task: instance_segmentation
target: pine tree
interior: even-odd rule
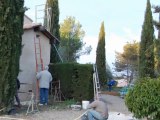
[[[89,45],[87,48],[83,42],[83,38],[85,34],[85,32],[82,28],[82,26],[79,21],[76,20],[75,17],[69,16],[68,18],[67,16],[63,23],[60,24],[60,34],[61,40],[60,45],[59,49],[60,47],[60,52],[65,63],[66,62],[77,62],[77,60],[80,56],[85,54],[89,54],[91,50],[91,48]],[[83,47],[83,51],[82,49]]]
[[[11,104],[16,90],[15,89],[16,79],[18,75],[19,71],[19,62],[21,51],[21,45],[23,30],[23,23],[24,11],[25,9],[23,8],[24,2],[24,0],[4,0],[6,1],[2,0],[4,1],[0,1],[0,109]]]
[[[104,21],[103,23],[102,21],[100,30],[99,35],[99,37],[98,44],[96,52],[96,62],[98,73],[100,83],[102,86],[105,85],[106,81],[107,83],[106,67],[106,62],[105,47],[105,32]]]
[[[59,27],[60,29],[59,20],[59,11],[58,0],[47,0],[46,3],[46,9],[44,22],[44,26],[48,29],[51,34],[59,40],[60,38]],[[59,62],[58,54],[57,53],[54,47],[55,46],[52,46],[51,49],[51,56],[50,61],[53,63]],[[55,44],[56,43],[54,43],[56,46],[58,49],[58,43]],[[46,20],[49,18],[50,18],[50,21]],[[48,16],[47,14],[48,12]],[[53,45],[53,43],[51,44]]]
[[[139,76],[140,78],[147,77],[152,77],[150,78],[154,77],[154,43],[153,45],[154,41],[154,30],[152,16],[150,1],[148,0],[147,1],[147,5],[145,13],[145,17],[144,22],[142,27],[141,38],[140,44],[139,57]]]

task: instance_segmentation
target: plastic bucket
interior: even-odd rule
[[[82,109],[87,109],[88,104],[89,106],[89,101],[82,101]]]

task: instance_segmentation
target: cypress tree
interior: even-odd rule
[[[154,24],[158,31],[158,37],[159,38],[155,39],[155,52],[154,50],[155,54],[155,70],[156,76],[158,76],[159,78],[160,74],[160,53],[159,55],[160,51],[160,14],[159,15],[159,21],[154,21]],[[152,7],[154,8],[154,13],[160,13],[160,7],[160,6],[156,6]]]
[[[99,38],[96,52],[96,62],[98,73],[100,83],[102,86],[105,85],[106,81],[107,83],[106,67],[106,62],[105,47],[105,32],[104,21],[103,23],[102,21],[100,30],[99,34]]]
[[[0,109],[4,107],[6,107],[11,104],[15,93],[16,78],[17,78],[19,71],[19,60],[21,52],[21,45],[23,30],[23,23],[24,11],[25,9],[23,8],[24,2],[24,0],[1,0],[0,3]]]
[[[44,20],[44,26],[48,29],[50,33],[58,39],[60,39],[60,35],[59,30],[60,27],[59,22],[59,9],[58,0],[47,0],[46,3],[46,9],[45,16],[46,16]],[[55,63],[59,61],[58,55],[57,55],[56,51],[52,45],[51,50],[51,57],[50,61],[53,63]],[[56,43],[54,43],[56,46],[58,49],[58,43],[55,44]],[[50,21],[46,20],[50,17]],[[47,9],[49,14],[48,16],[47,14]],[[50,28],[47,28],[48,27]]]
[[[153,78],[154,76],[154,43],[153,45],[154,41],[154,30],[152,16],[150,1],[148,0],[147,1],[147,6],[146,8],[144,22],[142,27],[141,38],[140,44],[139,57],[139,76],[140,78],[145,77],[149,77]]]
[[[160,75],[160,53],[159,55],[160,51],[160,39],[158,38],[159,39],[155,39],[155,51],[154,49],[155,57],[155,73],[158,78]]]

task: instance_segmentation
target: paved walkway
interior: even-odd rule
[[[129,112],[127,107],[126,106],[124,102],[124,99],[123,99],[118,96],[106,95],[105,94],[101,96],[107,101],[107,103],[109,111],[110,113],[110,111],[115,112],[120,112],[124,114],[130,114],[130,112]]]
[[[138,120],[134,118],[133,119],[132,114],[127,115],[120,113],[117,114],[117,112],[111,112],[110,111],[108,120]]]
[[[107,120],[137,120],[133,118],[131,112],[128,111],[128,109],[125,104],[124,99],[123,99],[118,96],[106,95],[102,95],[102,96],[107,102],[108,107],[109,111],[109,119]]]

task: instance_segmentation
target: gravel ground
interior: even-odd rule
[[[12,116],[0,116],[0,120],[75,120],[87,110],[78,110],[64,109],[60,110],[54,109],[43,109],[44,106],[41,106],[40,108],[40,112],[34,113],[35,114],[30,114],[26,116],[25,113],[26,112],[19,113]],[[128,111],[124,103],[124,99],[121,98],[117,96],[106,95],[102,95],[102,97],[106,99],[108,105],[109,111],[109,119],[107,120],[136,120],[132,118],[132,114]]]
[[[22,114],[18,114],[10,116],[7,115],[0,117],[0,120],[74,120],[86,111],[82,110],[78,111],[72,110],[48,110],[50,111],[45,111],[33,114],[30,114],[26,116],[27,115]]]

